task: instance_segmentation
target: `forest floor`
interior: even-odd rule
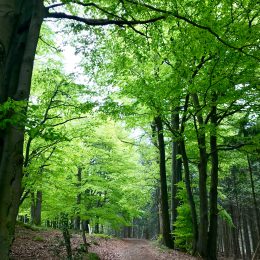
[[[119,239],[103,238],[92,236],[86,238],[91,245],[89,251],[97,254],[101,260],[168,260],[172,259],[181,260],[191,260],[196,258],[177,251],[158,248],[152,241],[137,239]],[[53,260],[66,259],[66,251],[62,236],[61,231],[52,229],[44,230],[35,230],[28,227],[24,227],[18,226],[16,229],[16,234],[12,249],[11,256],[11,260],[35,260],[40,259]],[[80,246],[82,243],[82,237],[78,234],[72,234],[71,243],[74,256],[80,253]],[[89,259],[85,257],[74,257],[74,259]]]

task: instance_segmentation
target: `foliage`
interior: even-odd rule
[[[176,248],[190,252],[192,251],[192,236],[193,238],[192,224],[191,213],[187,195],[185,189],[185,183],[183,182],[179,182],[178,185],[178,193],[177,195],[180,200],[180,207],[179,205],[177,209],[178,215],[176,221],[174,225],[174,230],[175,244]]]
[[[10,125],[16,126],[20,126],[20,127],[24,125],[26,118],[25,114],[27,102],[23,101],[19,101],[13,100],[10,98],[8,98],[8,100],[2,104],[1,103],[0,110],[0,129],[5,129]]]

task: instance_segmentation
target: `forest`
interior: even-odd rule
[[[0,260],[12,259],[12,245],[15,240],[16,226],[23,224],[35,228],[62,231],[67,256],[53,259],[88,259],[90,235],[109,238],[151,240],[173,252],[184,252],[186,256],[209,260],[224,259],[260,259],[260,135],[259,96],[260,26],[259,22],[260,4],[257,0],[171,0],[0,0]],[[73,253],[70,239],[73,233],[81,234],[83,248],[80,256]],[[152,259],[133,256],[119,259]],[[171,257],[154,259],[187,259]]]

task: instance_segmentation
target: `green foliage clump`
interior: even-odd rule
[[[99,233],[101,234],[93,234],[94,237],[99,238],[106,239],[110,239],[113,237],[110,235],[105,234]]]
[[[190,207],[188,203],[188,199],[186,191],[184,186],[185,186],[184,182],[179,182],[178,185],[178,195],[177,195],[180,200],[180,205],[177,209],[178,215],[177,214],[177,219],[174,226],[175,226],[174,233],[175,241],[175,247],[185,251],[191,252],[192,250],[192,240],[193,236],[192,221]]]
[[[27,229],[34,231],[38,231],[45,230],[47,229],[44,227],[40,227],[25,223],[18,221],[16,224],[19,226],[24,228]]]
[[[87,258],[89,260],[100,260],[99,256],[97,254],[93,253],[88,253]]]
[[[32,239],[35,241],[42,242],[44,241],[44,238],[40,236],[36,236]]]
[[[10,98],[8,98],[8,100],[2,104],[1,103],[0,110],[0,129],[4,129],[8,127],[10,125],[18,125],[24,122],[25,122],[25,115],[26,101],[16,101]]]

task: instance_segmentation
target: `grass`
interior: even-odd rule
[[[44,238],[40,236],[36,236],[32,239],[35,241],[42,242],[44,241]]]
[[[100,260],[99,256],[97,254],[93,253],[88,253],[87,258],[89,260]]]

